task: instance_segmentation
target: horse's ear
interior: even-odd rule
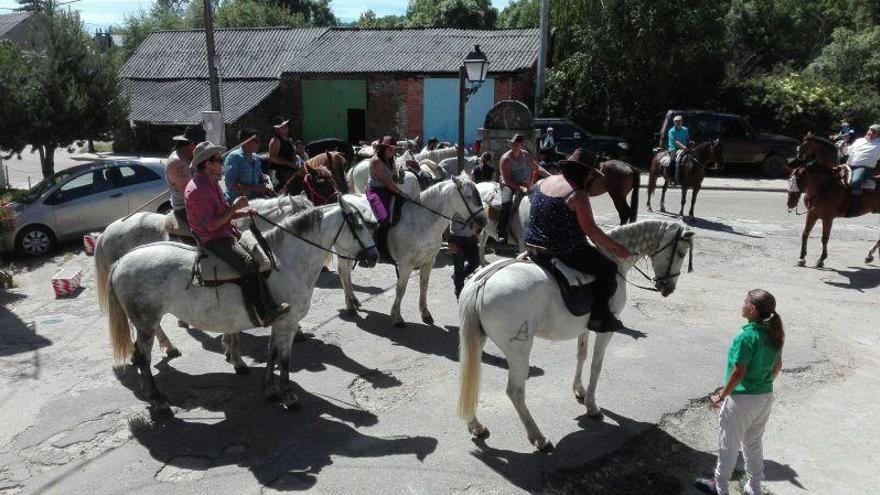
[[[807,138],[812,138],[814,135],[813,131],[808,131],[808,133],[806,135]]]
[[[685,230],[684,230],[681,237],[685,240],[689,240],[693,238],[695,234],[694,232],[688,229],[687,229]]]
[[[457,176],[453,175],[451,178],[451,179],[457,187],[461,187],[461,179]]]

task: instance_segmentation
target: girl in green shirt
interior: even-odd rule
[[[719,453],[714,479],[697,479],[695,486],[706,493],[728,495],[729,480],[735,466],[738,454],[742,449],[748,481],[745,490],[748,495],[760,495],[763,470],[762,436],[769,416],[773,399],[773,382],[782,367],[781,353],[785,336],[782,321],[776,310],[776,302],[773,294],[756,288],[748,293],[742,307],[742,316],[748,320],[729,348],[724,388],[710,398],[710,407],[714,409],[721,408],[720,418]]]

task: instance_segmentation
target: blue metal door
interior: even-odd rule
[[[426,78],[424,82],[423,131],[423,142],[432,137],[453,143],[457,142],[458,122],[458,112],[459,82],[457,78]],[[465,143],[472,144],[478,137],[477,129],[482,127],[486,114],[494,104],[494,80],[490,78],[486,80],[477,92],[471,96],[466,104],[465,121]]]

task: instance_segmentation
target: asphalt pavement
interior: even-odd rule
[[[262,397],[260,380],[265,364],[266,330],[242,333],[243,354],[253,373],[239,377],[224,360],[218,335],[178,329],[168,315],[162,325],[184,356],[168,361],[154,347],[153,366],[158,386],[167,394],[176,414],[171,422],[152,421],[131,367],[113,368],[105,317],[96,306],[91,260],[74,245],[48,259],[16,263],[19,288],[0,295],[0,493],[275,493],[310,489],[318,493],[606,493],[611,494],[694,493],[690,478],[711,474],[716,448],[717,416],[706,408],[705,399],[722,381],[728,345],[743,322],[738,313],[746,291],[761,286],[776,295],[787,332],[785,363],[765,440],[767,491],[774,493],[873,493],[877,456],[870,439],[878,437],[880,406],[872,394],[879,368],[876,300],[880,283],[880,267],[863,263],[867,250],[880,234],[876,217],[837,220],[825,269],[795,267],[803,218],[786,213],[784,193],[706,189],[698,199],[693,273],[684,274],[671,297],[631,289],[623,319],[628,332],[614,337],[606,355],[597,397],[604,419],[589,419],[570,391],[575,365],[575,342],[535,342],[525,398],[536,421],[557,449],[551,454],[535,454],[506,393],[506,363],[496,346],[487,344],[478,416],[492,432],[490,439],[474,442],[456,414],[458,319],[451,281],[451,260],[441,252],[431,278],[428,303],[437,323],[421,324],[417,307],[417,278],[412,279],[401,309],[408,327],[392,328],[387,315],[393,299],[394,269],[388,265],[354,271],[355,290],[365,306],[357,315],[346,314],[336,272],[322,274],[303,328],[316,337],[294,347],[294,379],[301,399],[298,409],[289,412]],[[60,268],[85,267],[84,289],[73,299],[54,299],[49,280]],[[608,229],[617,217],[608,199],[595,201],[599,221]],[[819,257],[818,230],[810,242],[809,266]],[[666,206],[678,204],[678,191],[669,191]],[[640,218],[675,218],[643,211]]]

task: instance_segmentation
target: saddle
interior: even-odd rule
[[[188,248],[198,253],[193,269],[193,278],[200,281],[203,286],[218,285],[223,283],[237,281],[242,276],[224,261],[207,250],[199,247],[192,247]],[[242,234],[238,242],[258,264],[260,273],[266,275],[271,271],[271,261],[252,232],[247,231]]]
[[[531,244],[527,244],[528,256],[530,260],[550,273],[557,283],[563,300],[570,313],[574,316],[584,316],[590,312],[593,299],[590,284],[595,281],[596,277],[573,268],[567,265],[557,258],[551,257],[548,251],[544,247]]]
[[[667,168],[671,165],[672,153],[668,151],[665,156],[660,159],[660,166],[663,168]],[[684,152],[684,150],[676,150],[676,160],[680,161],[681,156]]]
[[[174,211],[169,211],[165,217],[165,230],[172,236],[190,238],[195,238],[189,226],[186,223],[180,222]]]

